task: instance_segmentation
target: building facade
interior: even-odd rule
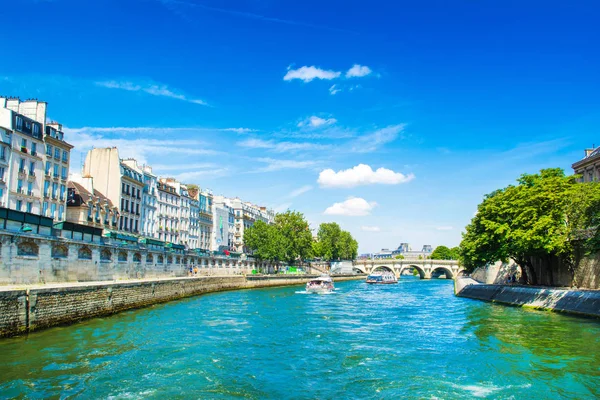
[[[0,134],[2,143],[0,147],[0,203],[10,209],[51,217],[55,221],[62,221],[65,217],[70,152],[73,146],[65,142],[61,124],[52,122],[47,124],[47,103],[34,100],[21,101],[17,98],[8,98],[0,97]],[[52,149],[52,154],[48,156],[48,149]]]
[[[157,182],[158,202],[158,239],[167,242],[178,243],[179,217],[179,212],[180,196],[174,188],[161,181]]]
[[[103,229],[118,230],[120,218],[119,208],[114,205],[111,200],[98,191],[93,188],[93,178],[83,178],[81,183],[73,182],[69,182],[68,189],[66,217],[66,221],[76,224],[90,226],[96,228]]]
[[[136,168],[132,167],[119,158],[118,149],[114,147],[93,149],[88,152],[84,163],[83,178],[93,178],[94,187],[106,196],[111,202],[119,207],[120,217],[118,226],[119,230],[136,234],[140,234],[142,194],[144,186],[143,174]]]
[[[573,164],[572,166],[574,173],[581,176],[580,182],[587,182],[600,181],[600,147],[597,148],[585,149],[585,154],[583,159]]]
[[[199,228],[199,239],[198,248],[207,252],[211,250],[213,225],[213,193],[207,190],[199,190],[199,212],[198,216]]]

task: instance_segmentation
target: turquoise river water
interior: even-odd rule
[[[300,286],[215,293],[31,334],[25,337],[0,340],[0,398],[192,398],[213,399],[236,398],[263,399],[397,399],[401,398],[448,399],[478,398],[505,399],[600,398],[600,321],[503,306],[454,297],[452,282],[443,280],[421,280],[403,277],[398,285],[369,286],[361,281],[339,282],[336,293],[328,295],[304,295]]]

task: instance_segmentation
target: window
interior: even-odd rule
[[[4,178],[5,169],[4,167],[0,167],[0,180],[3,180]]]
[[[20,158],[19,163],[19,167],[20,171],[24,171],[25,167],[25,160],[22,158]]]
[[[125,211],[129,211],[129,201],[127,200],[125,200]]]
[[[32,193],[33,186],[33,182],[28,182],[28,194],[31,195]]]
[[[17,200],[16,203],[16,209],[17,211],[21,211],[22,205],[22,200]]]
[[[137,233],[138,229],[138,220],[135,220],[135,230]]]
[[[38,136],[39,134],[39,126],[37,124],[33,124],[33,132],[34,136]]]
[[[17,184],[17,192],[21,192],[22,190],[22,186],[23,182],[22,179],[18,179]]]
[[[27,211],[28,213],[32,213],[32,208],[33,204],[32,202],[28,202],[27,205]]]
[[[60,159],[61,153],[59,148],[55,148],[54,151],[54,156],[56,159]]]
[[[51,168],[52,164],[51,162],[47,161],[46,162],[45,167],[45,171],[46,175],[49,175],[50,173]]]
[[[128,228],[128,222],[129,222],[127,217],[124,217],[124,230],[127,230]]]
[[[27,146],[27,140],[24,138],[22,138],[21,142],[21,146],[22,150],[24,147],[26,150]]]
[[[35,155],[37,151],[37,143],[33,142],[32,143],[31,150],[33,155]]]
[[[139,204],[136,204],[136,214],[138,214],[139,216],[140,211],[139,210],[140,206],[139,208]]]
[[[125,183],[122,183],[122,193],[126,193],[126,189],[124,188],[126,188]]]
[[[35,161],[31,161],[33,162],[30,162],[29,174],[32,175],[34,175],[35,169],[35,165],[36,165]]]
[[[61,204],[59,207],[59,212],[58,219],[63,220],[64,220],[64,205]]]
[[[123,221],[124,217],[121,217],[119,223],[119,230],[122,230],[123,226]]]
[[[43,204],[42,214],[43,216],[47,216],[48,206],[48,202],[44,201]]]
[[[51,206],[51,213],[50,217],[54,218],[55,217],[56,209],[56,204],[52,203]]]
[[[67,151],[64,151],[63,149],[62,156],[62,161],[64,162],[68,162],[68,155]]]
[[[64,197],[66,188],[65,185],[60,185],[60,199],[62,200],[66,199]]]
[[[6,158],[6,147],[4,146],[0,146],[0,160],[5,160]]]
[[[61,170],[61,175],[62,179],[67,179],[67,168],[63,166]]]
[[[59,168],[58,164],[54,164],[53,167],[53,173],[54,177],[58,177],[59,175]]]
[[[53,182],[52,185],[52,196],[55,197],[57,196],[58,184],[55,182]]]
[[[53,146],[52,146],[48,144],[46,144],[46,155],[51,156],[52,156]]]
[[[49,193],[50,181],[45,180],[47,181],[44,182],[44,195],[49,195]]]
[[[22,117],[18,116],[16,118],[16,126],[18,130],[22,130],[23,121]]]

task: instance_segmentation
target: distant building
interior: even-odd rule
[[[573,164],[572,167],[575,174],[581,175],[581,182],[585,182],[600,181],[600,147],[597,148],[585,149],[585,155],[583,159]]]
[[[433,250],[432,245],[424,245],[421,251],[412,251],[408,243],[401,243],[398,248],[394,250],[384,249],[377,253],[369,254],[363,254],[360,258],[364,258],[368,256],[373,259],[383,259],[402,258],[406,260],[411,260],[426,259],[430,257]]]

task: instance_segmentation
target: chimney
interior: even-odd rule
[[[587,148],[589,149],[585,149],[585,158],[589,157],[589,156],[594,150],[594,148]]]

